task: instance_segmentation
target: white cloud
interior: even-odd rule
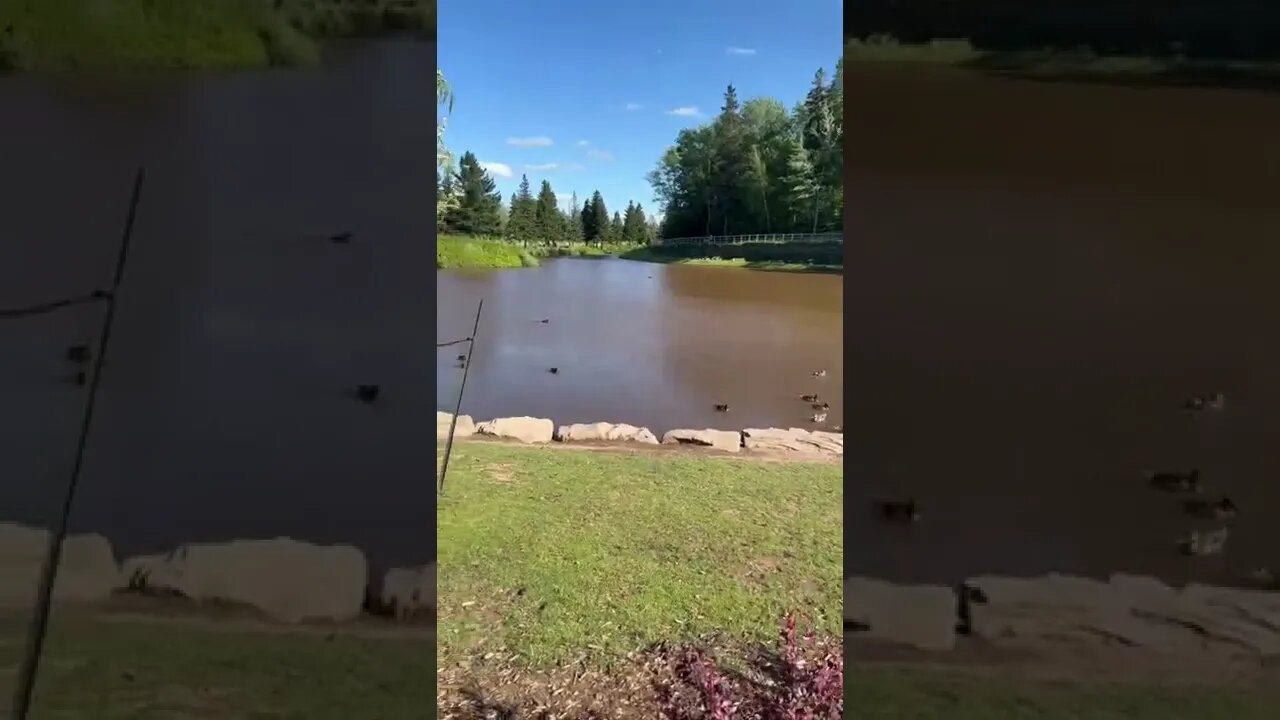
[[[635,102],[628,102],[625,106],[625,110],[630,111],[642,110],[644,106],[642,104]]]
[[[586,147],[590,145],[590,141],[584,139],[582,140],[577,141],[577,146],[582,147]]]
[[[490,174],[494,176],[505,178],[513,178],[513,172],[510,166],[506,164],[498,162],[479,162],[480,166]]]
[[[533,137],[510,137],[506,139],[506,144],[517,147],[547,147],[553,145],[553,140],[545,136],[535,136]]]
[[[696,106],[682,106],[666,111],[666,114],[679,117],[702,117],[702,114]]]
[[[725,52],[729,55],[746,56],[751,56],[757,53],[756,49],[752,48],[734,47],[728,47]]]
[[[587,152],[588,157],[597,160],[608,162],[614,161],[614,157],[611,152],[603,150],[592,149]]]
[[[533,164],[528,164],[524,166],[525,170],[534,172],[549,171],[555,170],[559,167],[557,163],[551,162],[553,163]]]

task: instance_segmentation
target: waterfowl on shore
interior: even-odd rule
[[[812,372],[812,376],[817,377],[825,377],[828,372],[824,369],[819,369],[821,370],[816,370]]]
[[[558,374],[559,370],[558,367],[552,367],[548,369],[551,374]]]
[[[88,345],[79,344],[70,346],[66,349],[65,357],[66,361],[78,364],[83,364],[89,361],[91,357],[91,352]]]
[[[367,404],[371,404],[377,401],[380,394],[380,386],[375,384],[362,384],[356,386],[355,393],[357,399]]]
[[[914,498],[903,501],[884,500],[876,501],[875,506],[878,515],[884,520],[894,522],[915,523],[921,518]]]
[[[1225,409],[1225,395],[1219,391],[1210,395],[1204,396],[1194,396],[1185,401],[1183,409],[1190,412],[1198,412],[1206,410],[1219,411]]]
[[[1188,472],[1150,472],[1147,476],[1150,483],[1157,488],[1169,492],[1192,493],[1199,493],[1202,489],[1199,480],[1199,469],[1194,469]]]
[[[821,423],[826,421],[827,417],[827,413],[823,412],[824,413],[817,413],[811,416],[810,420],[814,423]]]
[[[818,402],[818,394],[805,394],[801,396],[801,400],[808,402]]]
[[[1212,501],[1194,499],[1185,501],[1183,506],[1186,513],[1195,517],[1223,520],[1234,518],[1238,512],[1238,508],[1229,497],[1224,496],[1218,500]]]
[[[346,231],[334,234],[329,237],[330,242],[338,244],[348,244],[353,238],[353,233],[349,231]]]
[[[812,408],[816,410],[829,410],[829,403],[825,402],[812,403]]]
[[[729,408],[729,404],[716,404],[714,407],[717,412],[728,412]]]
[[[1199,556],[1207,556],[1221,553],[1229,536],[1229,528],[1223,527],[1216,530],[1202,533],[1198,530],[1194,530],[1185,538],[1178,543],[1179,551],[1186,555]]]

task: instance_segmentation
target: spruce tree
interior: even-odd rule
[[[610,220],[606,205],[601,193],[597,190],[593,193],[590,203],[590,223],[584,223],[584,228],[587,232],[586,242],[603,243],[610,224]],[[584,210],[584,216],[588,214]]]
[[[462,156],[455,179],[458,192],[458,204],[445,213],[445,223],[451,232],[477,236],[496,236],[502,232],[501,206],[503,201],[494,181],[480,165],[474,154],[468,151]]]
[[[563,233],[563,223],[556,196],[549,181],[543,179],[536,202],[534,217],[534,236],[537,241],[543,244],[554,244]]]
[[[624,224],[619,212],[615,212],[613,215],[607,231],[607,242],[612,243],[619,243],[623,241],[624,235]]]
[[[534,201],[527,176],[523,175],[517,192],[513,195],[506,235],[509,240],[527,246],[534,233]]]

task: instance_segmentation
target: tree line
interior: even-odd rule
[[[843,227],[843,62],[841,58],[830,81],[823,69],[818,69],[805,99],[790,111],[778,100],[758,97],[740,104],[735,87],[728,85],[718,117],[700,127],[683,130],[647,177],[663,210],[662,237],[836,231]]]
[[[1031,3],[1020,0],[864,0],[845,9],[845,37],[864,39],[875,34],[889,34],[904,42],[922,42],[937,38],[966,38],[979,49],[997,51],[1088,48],[1100,54],[1195,57],[1221,59],[1280,60],[1280,5],[1256,0],[1168,0],[1158,3],[1135,3],[1130,0],[1046,0]]]
[[[456,172],[447,167],[438,170],[438,197],[451,199],[443,204],[437,218],[438,231],[442,234],[500,237],[526,245],[553,245],[567,243],[582,243],[598,245],[622,243],[638,244],[649,243],[657,230],[639,203],[629,202],[624,212],[615,211],[611,216],[600,192],[596,191],[581,205],[575,191],[568,212],[561,209],[555,192],[549,180],[542,179],[538,193],[534,195],[527,175],[523,175],[517,191],[511,194],[509,203],[505,205],[495,183],[471,151],[461,155]]]

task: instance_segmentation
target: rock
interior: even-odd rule
[[[844,619],[865,625],[865,636],[925,650],[953,650],[956,641],[957,599],[954,591],[946,586],[934,585],[898,585],[870,578],[854,577],[845,580]]]
[[[523,416],[521,417],[500,418],[479,423],[475,426],[475,431],[480,434],[518,440],[525,443],[545,443],[551,441],[555,430],[553,422],[549,419]]]
[[[384,606],[392,611],[398,619],[409,619],[417,615],[434,613],[436,609],[436,564],[432,563],[420,568],[399,568],[390,570],[385,574],[381,595],[381,600]]]
[[[664,434],[661,440],[662,444],[690,444],[709,447],[728,452],[740,452],[743,437],[740,432],[709,429],[673,429]]]
[[[1032,639],[1125,645],[1163,652],[1220,650],[1226,652],[1250,651],[1263,654],[1280,652],[1280,594],[1191,586],[1180,592],[1155,579],[1117,573],[1108,582],[1053,574],[1031,579],[975,578],[968,583],[982,589],[989,602],[971,606],[973,634],[997,643]]]
[[[556,439],[566,442],[627,441],[651,444],[658,444],[658,438],[647,428],[634,426],[629,424],[614,424],[602,422],[587,424],[574,424],[560,427],[556,433]]]
[[[743,445],[746,449],[756,451],[791,452],[837,455],[843,455],[843,434],[820,431],[811,431],[800,428],[750,428],[742,431]]]
[[[58,603],[93,603],[106,601],[121,584],[121,574],[108,539],[98,534],[68,535],[63,542],[59,567],[53,591],[53,600]],[[49,530],[10,523],[0,523],[0,608],[30,609],[35,603],[50,539]]]
[[[473,435],[476,431],[475,425],[471,416],[467,415],[459,415],[454,432],[455,438],[463,438]],[[447,412],[437,411],[437,440],[447,439],[453,418],[453,414]]]
[[[238,540],[226,543],[194,544],[183,545],[167,555],[155,555],[132,558],[126,561],[124,570],[131,589],[172,592],[199,602],[221,601],[250,606],[275,619],[286,622],[309,620],[349,620],[359,615],[363,607],[368,573],[366,559],[358,549],[346,545],[321,546],[286,538],[267,540]]]

